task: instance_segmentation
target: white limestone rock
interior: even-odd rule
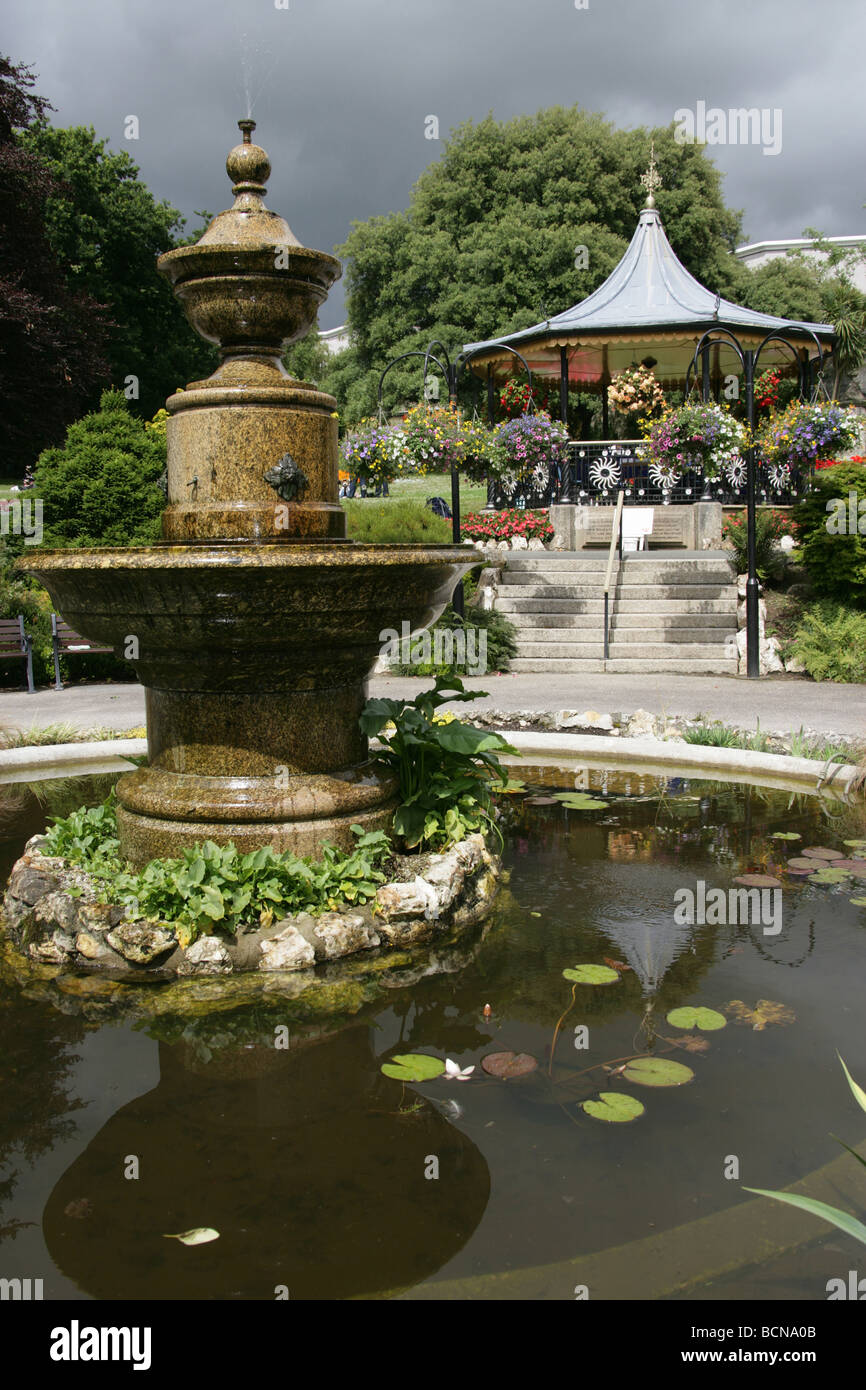
[[[290,971],[306,969],[315,964],[315,952],[313,947],[293,924],[290,923],[276,935],[260,943],[261,957],[258,968],[262,971],[272,971],[281,970]]]
[[[178,970],[178,975],[216,975],[232,973],[232,964],[225,946],[216,936],[206,936],[200,938],[184,950],[184,959]]]

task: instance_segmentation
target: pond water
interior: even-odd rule
[[[856,1243],[816,1221],[813,1239],[765,1245],[758,1260],[734,1209],[751,1199],[744,1186],[783,1188],[843,1154],[831,1134],[858,1145],[866,1122],[847,1089],[836,1055],[864,1082],[863,973],[866,933],[863,878],[823,885],[787,874],[785,861],[810,846],[857,856],[844,841],[866,838],[862,809],[754,788],[624,774],[583,773],[576,781],[599,804],[582,808],[544,799],[575,788],[575,772],[524,768],[525,789],[505,798],[507,876],[491,919],[460,967],[421,976],[413,969],[384,988],[355,993],[334,1019],[306,1017],[286,987],[218,1012],[204,990],[190,1011],[123,1016],[113,1000],[70,989],[0,985],[0,1276],[43,1278],[45,1298],[272,1299],[282,1289],[292,1298],[417,1297],[445,1296],[570,1298],[587,1270],[591,1297],[824,1299],[826,1280],[856,1266]],[[683,889],[729,887],[746,870],[780,875],[781,918],[709,925],[674,920]],[[379,1071],[392,1055],[422,1052],[474,1068],[466,1082],[438,1080],[404,1086]],[[682,1063],[695,1074],[687,1084],[659,1089],[602,1070],[646,1051]],[[580,1105],[601,1092],[633,1095],[646,1109],[632,1124],[605,1124]],[[500,1080],[481,1069],[486,1053],[530,1053],[539,1066],[524,1078]],[[670,1025],[665,1015],[688,1004],[724,1012],[726,1027],[705,1033]],[[67,789],[40,791],[42,812],[17,788],[21,838],[34,833],[46,804],[66,810]],[[563,969],[615,961],[613,984],[571,986]],[[164,1236],[204,1225],[219,1230],[220,1239],[192,1248]],[[94,782],[70,804],[102,799],[106,785]],[[21,851],[6,817],[5,864]],[[757,1018],[749,1013],[763,1000],[783,1007]],[[285,1026],[292,1046],[276,1048],[275,1035]]]

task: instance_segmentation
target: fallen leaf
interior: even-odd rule
[[[537,1059],[529,1054],[509,1052],[490,1053],[481,1058],[482,1069],[488,1074],[504,1080],[527,1075],[536,1070],[538,1064]]]
[[[188,1246],[192,1246],[210,1242],[219,1238],[220,1233],[212,1228],[194,1228],[180,1234],[164,1234],[163,1238],[175,1239]]]
[[[690,1052],[698,1053],[710,1050],[711,1044],[709,1040],[696,1034],[687,1034],[676,1038],[664,1038],[664,1041],[682,1048]]]
[[[86,1198],[70,1201],[64,1209],[64,1215],[76,1219],[86,1219],[92,1215],[93,1209],[90,1200]]]
[[[796,1020],[796,1015],[789,1007],[773,1001],[758,1000],[755,1009],[751,1009],[741,1000],[732,1000],[724,1008],[736,1021],[750,1025],[754,1031],[763,1031],[769,1024],[784,1025],[792,1023]]]
[[[603,957],[603,960],[606,965],[620,972],[632,971],[633,968],[629,965],[623,962],[607,957]]]

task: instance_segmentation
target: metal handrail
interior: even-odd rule
[[[609,596],[614,557],[617,549],[622,556],[622,515],[624,500],[624,490],[620,489],[617,496],[617,501],[612,524],[612,529],[604,587],[604,660],[609,659]]]

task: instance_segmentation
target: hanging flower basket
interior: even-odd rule
[[[650,478],[659,486],[668,489],[689,469],[699,473],[708,481],[714,481],[742,461],[742,453],[747,444],[746,428],[732,416],[728,409],[718,404],[701,402],[685,405],[668,413],[665,417],[651,426],[645,442],[641,447],[641,457],[648,461]]]
[[[608,400],[610,407],[615,413],[650,420],[657,418],[665,407],[665,399],[663,390],[653,371],[644,365],[628,367],[615,374],[608,388]]]
[[[349,433],[340,444],[340,457],[344,470],[352,476],[378,484],[391,481],[407,469],[409,461],[402,429],[380,424],[371,417],[360,422],[356,429]]]
[[[533,474],[536,485],[543,478],[545,484],[551,467],[565,464],[567,457],[568,433],[565,425],[543,413],[521,415],[504,423],[495,433],[488,470],[490,476],[506,480]]]
[[[794,402],[780,414],[772,416],[760,433],[757,441],[760,455],[769,468],[773,467],[805,471],[814,467],[819,459],[829,457],[852,446],[858,437],[858,420],[855,412],[832,401],[823,405]]]

